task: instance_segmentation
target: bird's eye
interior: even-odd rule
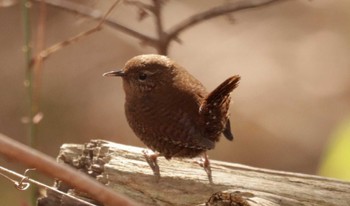
[[[147,79],[147,74],[143,73],[140,73],[138,78],[139,78],[140,81],[143,81]]]

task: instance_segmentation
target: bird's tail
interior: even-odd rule
[[[230,128],[230,123],[227,116],[230,100],[230,94],[238,85],[241,76],[236,75],[229,78],[222,83],[207,96],[203,102],[200,107],[200,112],[203,117],[205,122],[207,126],[206,131],[207,134],[214,134],[218,131],[223,131],[224,136],[229,140],[233,140],[233,135]],[[218,142],[218,139],[213,140]]]
[[[218,105],[222,105],[223,103],[229,95],[238,85],[240,79],[240,75],[236,75],[229,78],[222,83],[214,90],[207,96],[206,100],[206,104]]]

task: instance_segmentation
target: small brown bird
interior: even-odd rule
[[[212,183],[211,169],[208,157],[205,151],[214,149],[216,143],[219,139],[222,132],[228,140],[233,140],[228,116],[228,112],[230,100],[230,92],[236,88],[241,77],[237,75],[231,77],[226,80],[210,93],[208,93],[202,84],[182,67],[165,56],[153,54],[137,56],[129,60],[122,70],[104,73],[103,76],[117,76],[123,78],[123,85],[126,97],[125,106],[125,112],[129,125],[137,136],[151,149],[157,153],[151,155],[144,151],[145,157],[157,178],[160,178],[159,167],[157,163],[157,157],[160,155],[169,160],[173,157],[192,158],[202,154],[204,156],[202,165],[208,176],[209,182]]]

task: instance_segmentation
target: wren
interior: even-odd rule
[[[150,155],[145,149],[144,154],[146,159],[158,181],[160,177],[159,167],[157,163],[157,156],[163,156],[169,160],[173,157],[190,158],[203,155],[201,166],[205,169],[210,183],[213,183],[212,178],[210,164],[206,151],[213,149],[218,141],[222,133],[230,142],[234,138],[231,130],[229,116],[230,93],[238,86],[240,76],[236,75],[229,78],[222,83],[210,93],[207,92],[204,86],[181,66],[165,56],[153,54],[147,54],[134,57],[127,62],[122,70],[104,73],[103,76],[114,76],[121,77],[123,81],[123,86],[125,93],[125,112],[127,120],[131,128],[138,138],[140,138],[146,146],[156,152]]]

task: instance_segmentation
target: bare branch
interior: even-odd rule
[[[106,25],[110,25],[109,26],[122,32],[127,34],[140,40],[147,45],[149,45],[153,47],[156,47],[157,43],[157,41],[155,38],[147,36],[141,33],[131,29],[127,27],[113,21],[109,20],[107,20],[106,23]]]
[[[120,0],[117,0],[109,9],[101,19],[98,25],[95,27],[87,31],[81,33],[75,36],[63,41],[53,45],[48,48],[44,50],[39,53],[38,58],[46,58],[51,54],[57,51],[66,46],[76,42],[82,38],[82,37],[87,36],[93,33],[102,29],[102,26],[105,22],[107,18],[113,9],[119,4]]]
[[[133,5],[140,9],[150,11],[154,15],[157,32],[157,38],[150,37],[120,24],[112,20],[106,19],[106,24],[122,32],[141,40],[143,44],[151,46],[155,48],[161,54],[167,55],[170,43],[173,41],[180,42],[178,36],[182,32],[190,27],[209,19],[213,18],[233,12],[253,8],[267,5],[279,1],[284,1],[282,0],[238,0],[232,3],[229,3],[212,8],[200,13],[193,15],[171,28],[168,32],[164,31],[161,14],[163,0],[153,0],[153,6],[134,0],[129,0],[124,2]],[[96,19],[102,18],[100,12],[66,0],[46,0],[49,4],[66,10],[71,12],[75,12]]]
[[[43,58],[41,58],[39,54],[37,56],[32,63],[31,68],[32,68],[33,76],[33,83],[32,100],[31,98],[32,103],[32,107],[34,116],[30,119],[30,125],[34,124],[33,125],[33,127],[35,127],[34,123],[35,124],[39,123],[42,118],[34,118],[39,116],[43,117],[42,113],[40,111],[40,97],[41,81],[43,65]],[[38,28],[37,26],[36,43],[35,48],[36,52],[39,52],[43,50],[45,46],[45,35],[47,11],[45,0],[41,0],[40,3],[39,9]],[[35,119],[39,120],[40,121],[35,121]],[[32,142],[35,144],[35,141]]]
[[[125,205],[132,206],[137,204],[124,196],[119,194],[119,195],[104,186],[87,175],[80,172],[68,166],[63,164],[59,164],[51,157],[45,154],[33,149],[10,138],[0,133],[0,153],[7,157],[13,159],[30,167],[36,168],[37,170],[42,172],[54,178],[57,178],[78,189],[87,193],[92,197],[97,200],[107,205]]]
[[[166,54],[166,49],[168,48],[161,46],[167,44],[163,41],[166,40],[167,36],[164,31],[163,27],[162,14],[162,0],[153,0],[154,9],[153,13],[154,15],[158,38],[158,45],[157,47],[158,53],[162,54]]]
[[[124,0],[124,3],[127,4],[132,5],[138,8],[139,9],[143,9],[153,12],[153,8],[152,6],[139,1],[131,0]]]
[[[100,21],[97,27],[101,27],[104,22],[105,22],[107,18],[115,7],[120,3],[120,0],[115,1],[114,3],[105,14],[101,20]]]
[[[46,0],[46,4],[47,3],[51,5],[65,10],[71,12],[80,14],[94,19],[101,19],[102,15],[100,11],[96,10],[83,6],[80,4],[67,0]],[[105,21],[105,25],[108,25],[113,28],[122,32],[138,39],[145,43],[154,47],[157,45],[157,41],[153,38],[145,35],[141,33],[127,27],[110,19],[106,19]]]
[[[189,28],[194,25],[202,22],[206,20],[226,14],[232,12],[248,9],[263,6],[280,1],[284,1],[282,0],[239,0],[232,3],[222,5],[212,8],[200,13],[191,16],[178,24],[174,26],[167,32],[168,34],[168,39],[169,43],[171,41],[179,35],[179,33]]]

